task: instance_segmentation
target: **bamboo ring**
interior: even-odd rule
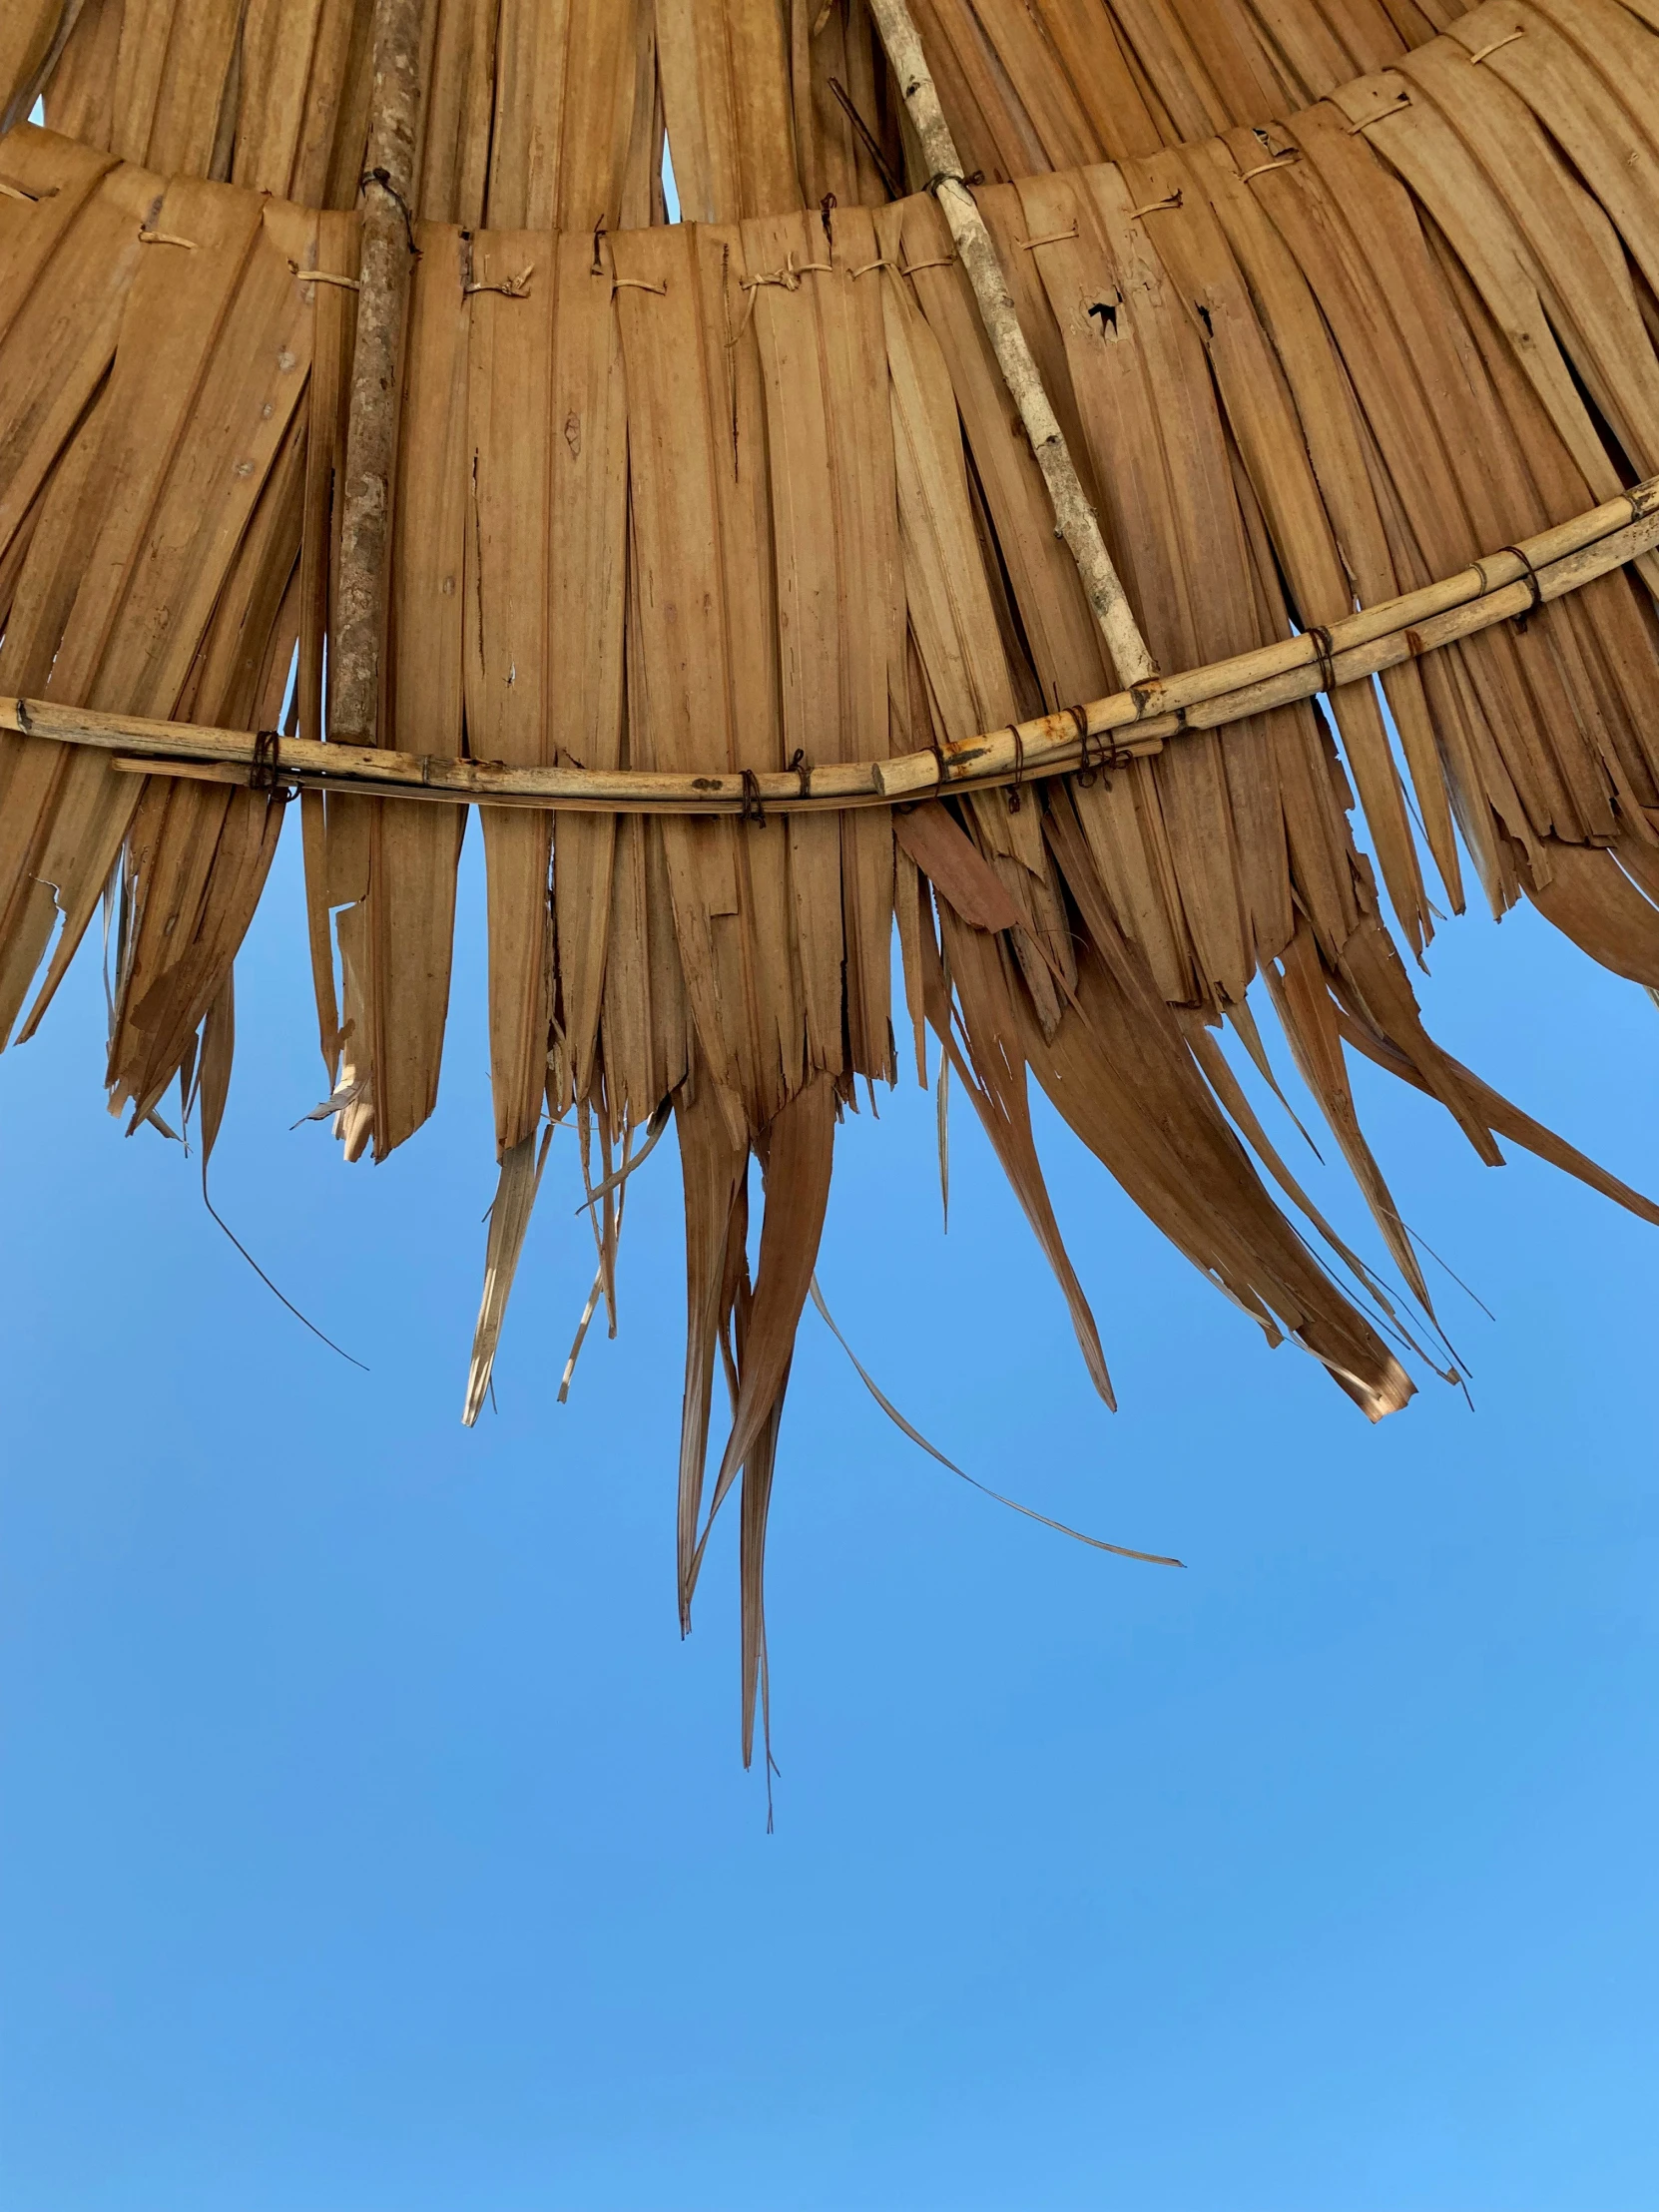
[[[102,749],[120,773],[175,776],[247,788],[254,768],[270,783],[459,805],[519,806],[554,811],[756,817],[756,809],[825,812],[917,804],[959,789],[990,789],[1075,772],[1080,783],[1164,750],[1186,730],[1215,733],[1325,688],[1343,662],[1342,684],[1357,683],[1530,612],[1659,549],[1659,477],[1510,548],[1525,574],[1495,583],[1485,560],[1413,592],[1356,611],[1314,636],[1308,631],[1208,666],[1145,681],[1100,700],[1055,711],[946,749],[937,738],[905,754],[820,764],[808,774],[804,762],[777,771],[712,773],[514,767],[502,762],[407,754],[395,750],[122,716],[47,700],[0,697],[0,725],[32,740]]]

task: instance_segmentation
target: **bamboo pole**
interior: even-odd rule
[[[910,804],[955,791],[1001,786],[1156,753],[1189,731],[1219,729],[1334,687],[1363,681],[1558,599],[1659,546],[1658,476],[1599,506],[1424,588],[1359,611],[1316,637],[1307,634],[980,736],[890,758],[746,775],[512,767],[492,761],[429,757],[292,738],[280,740],[276,774],[281,784],[459,804],[519,805],[545,810],[740,815],[759,805],[775,812],[834,812],[854,807]],[[106,750],[117,769],[246,785],[259,762],[251,733],[177,723],[142,721],[43,701],[0,698],[0,730]]]
[[[1106,547],[1095,511],[1086,497],[1056,415],[1044,389],[990,235],[969,189],[906,0],[869,0],[870,9],[914,126],[929,173],[928,186],[943,213],[967,275],[1006,385],[1017,407],[1049,493],[1058,529],[1071,552],[1119,682],[1128,687],[1154,677],[1158,672]]]
[[[381,651],[388,599],[387,553],[398,412],[398,391],[414,247],[411,211],[421,119],[424,0],[375,0],[370,118],[363,178],[360,268],[343,485],[335,625],[329,660],[329,733],[345,745],[372,746],[378,731]]]

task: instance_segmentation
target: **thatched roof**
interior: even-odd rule
[[[1659,1213],[1499,1098],[1425,1031],[1406,962],[1472,886],[1499,913],[1524,895],[1604,965],[1659,990],[1659,8],[1640,0],[913,0],[913,20],[961,171],[930,169],[861,0],[381,0],[379,76],[368,0],[13,0],[0,40],[0,1034],[30,1034],[116,870],[121,921],[108,1083],[139,1123],[179,1079],[213,1143],[230,1078],[233,964],[286,816],[256,784],[298,783],[321,1048],[346,1153],[383,1156],[423,1123],[437,1098],[464,800],[483,798],[499,1196],[469,1405],[485,1387],[550,1115],[578,1115],[608,1288],[627,1162],[672,1109],[685,1179],[689,1322],[681,1512],[681,1607],[689,1607],[708,1510],[742,1479],[748,1697],[762,1669],[761,1556],[781,1403],[829,1192],[835,1123],[868,1082],[955,1070],[1056,1271],[1101,1396],[1108,1366],[1045,1193],[1027,1105],[1031,1078],[1154,1221],[1276,1341],[1299,1340],[1372,1418],[1404,1404],[1433,1314],[1416,1253],[1359,1125],[1345,1063],[1352,1047],[1442,1101],[1485,1162],[1527,1145],[1651,1220]],[[1416,1320],[1320,1218],[1257,1123],[1212,1034],[1225,1021],[1266,1064],[1246,992],[1259,977],[1417,1307]],[[1056,444],[1033,443],[962,225],[982,220]],[[1123,683],[1078,531],[1099,542],[1162,681]],[[734,1416],[712,1492],[704,1480],[718,1355]],[[1084,520],[1056,529],[1055,454],[1070,452]],[[746,1261],[751,1154],[765,1174],[759,1271]],[[398,81],[420,93],[401,141],[375,105]],[[675,174],[687,224],[664,224],[664,118]],[[906,1003],[889,1003],[895,919]]]

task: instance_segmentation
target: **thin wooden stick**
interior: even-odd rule
[[[329,735],[355,747],[374,744],[379,720],[380,658],[388,595],[387,552],[398,411],[398,387],[413,260],[415,253],[411,214],[422,103],[421,64],[425,0],[376,0],[370,121],[362,189],[362,223],[357,321],[352,367],[341,517],[336,623],[330,651]]]
[[[1150,756],[1189,731],[1218,729],[1335,687],[1357,683],[1558,599],[1659,546],[1658,476],[1565,523],[1485,557],[1449,578],[1356,613],[1317,636],[1301,636],[981,736],[895,757],[815,767],[807,797],[795,770],[742,775],[511,767],[498,762],[427,757],[284,737],[274,769],[280,783],[385,796],[569,811],[731,815],[754,809],[794,813],[909,804],[959,790],[986,788]],[[116,768],[247,785],[257,763],[257,741],[248,732],[134,719],[42,701],[0,698],[0,730],[110,751]],[[268,773],[274,768],[268,751],[257,764]]]
[[[1031,446],[1043,474],[1059,530],[1071,552],[1119,682],[1130,687],[1158,674],[1109,554],[1017,316],[1014,301],[991,239],[968,186],[906,0],[869,0],[870,10],[918,136],[929,174],[928,185],[943,213],[967,275],[1006,385],[1017,406]]]

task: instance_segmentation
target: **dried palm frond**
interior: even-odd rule
[[[47,102],[0,143],[0,1030],[30,1034],[118,864],[121,901],[111,1100],[146,1118],[224,996],[296,782],[321,1046],[345,1151],[383,1156],[419,1129],[437,1099],[464,805],[480,804],[488,883],[490,1053],[501,1177],[468,1409],[484,1392],[536,1183],[538,1124],[573,1107],[600,1139],[600,1293],[614,1289],[613,1160],[673,1109],[685,1183],[689,1318],[678,1541],[685,1618],[714,1512],[741,1482],[746,1750],[765,1697],[762,1553],[789,1365],[855,1080],[896,1081],[888,950],[896,921],[918,1074],[934,1046],[975,1109],[1062,1286],[1088,1372],[1111,1403],[1107,1358],[1044,1186],[1029,1107],[1031,1078],[1143,1209],[1275,1342],[1298,1340],[1374,1419],[1410,1395],[1402,1351],[1433,1327],[1426,1281],[1354,1106],[1350,1047],[1440,1100],[1487,1163],[1526,1145],[1650,1220],[1659,1212],[1499,1098],[1428,1036],[1395,934],[1420,955],[1468,857],[1495,912],[1525,897],[1604,965],[1659,988],[1659,39],[1651,10],[1615,0],[1492,0],[1464,15],[1418,0],[1037,0],[1019,9],[932,0],[911,10],[971,192],[934,172],[861,5],[428,6],[422,133],[366,220],[349,212],[369,135],[367,8],[88,4],[22,13],[0,46],[0,95]],[[1331,1232],[1263,1134],[1212,1039],[1259,978],[1423,1321]],[[982,313],[987,267],[1076,476],[1078,528],[1056,533],[1054,452],[1034,453],[1007,385],[1009,337]],[[362,625],[358,430],[381,405],[382,613]],[[1120,688],[1097,576],[1114,573],[1149,660]],[[656,221],[664,115],[689,224]],[[705,1473],[718,1360],[733,1419],[712,1486]],[[389,392],[364,394],[365,332],[391,329]],[[387,325],[378,268],[393,248],[408,309]],[[765,1179],[757,1273],[748,1267],[751,1158]],[[1108,566],[1083,583],[1079,530]]]
[[[728,222],[802,206],[875,204],[912,157],[865,0],[429,0],[418,21],[428,99],[410,209],[428,220],[508,230],[639,227],[654,220],[665,125],[686,218]],[[1026,0],[1018,7],[973,0],[917,0],[913,12],[967,166],[991,182],[1145,154],[1293,112],[1434,38],[1460,11],[1447,0]],[[14,0],[0,34],[0,125],[21,121],[38,94],[52,129],[165,174],[185,172],[331,209],[355,206],[370,124],[373,0]]]

